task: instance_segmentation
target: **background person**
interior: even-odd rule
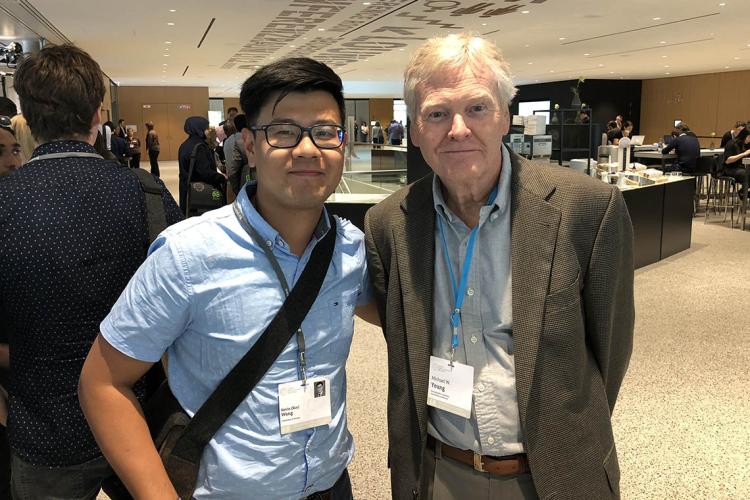
[[[367,211],[365,222],[368,264],[387,342],[389,371],[388,430],[392,492],[395,499],[485,499],[580,498],[619,499],[619,470],[610,417],[631,355],[633,327],[633,232],[626,205],[618,188],[554,165],[531,162],[509,151],[501,142],[510,127],[509,105],[515,93],[508,64],[493,43],[468,34],[429,39],[413,54],[404,74],[404,95],[411,123],[411,139],[433,172]],[[449,388],[466,384],[466,390]]]
[[[693,173],[696,167],[697,161],[700,156],[700,144],[698,138],[690,131],[690,127],[684,122],[681,122],[676,128],[673,134],[677,136],[662,149],[662,154],[668,154],[673,151],[677,154],[677,158],[673,164],[664,169],[666,171],[680,171],[684,173]]]
[[[135,132],[132,128],[128,128],[127,131],[128,153],[130,160],[129,164],[130,168],[140,168],[141,149],[141,145],[140,141],[135,134]]]
[[[374,126],[372,128],[372,140],[373,144],[377,144],[379,145],[384,143],[384,134],[383,130],[379,121],[376,121]]]
[[[720,148],[724,148],[726,145],[728,143],[736,138],[740,131],[746,128],[746,122],[742,121],[737,121],[732,129],[729,130],[723,134],[720,145]]]
[[[158,133],[155,131],[153,122],[150,121],[145,123],[147,129],[146,142],[146,146],[149,158],[151,174],[156,177],[160,177],[158,158],[160,151],[160,145]]]
[[[3,210],[0,233],[0,324],[8,329],[11,359],[8,430],[12,456],[12,486],[14,498],[94,499],[103,483],[111,498],[118,498],[108,482],[114,475],[90,431],[76,398],[78,379],[86,355],[98,331],[98,327],[145,256],[149,241],[144,194],[137,179],[116,163],[97,157],[93,145],[101,119],[101,104],[105,94],[101,68],[87,53],[71,45],[56,45],[26,56],[15,72],[14,85],[30,129],[40,143],[30,161],[12,175],[0,178],[0,206]],[[182,218],[176,204],[162,183],[161,197],[169,224]],[[140,383],[136,394],[143,397],[143,387]]]
[[[744,185],[746,181],[746,166],[742,164],[742,159],[750,157],[750,130],[743,128],[738,132],[737,136],[726,144],[723,159],[723,175],[734,178],[738,185],[744,186],[739,190],[741,196],[744,197],[750,186]]]
[[[181,144],[178,151],[179,173],[179,205],[184,214],[187,207],[187,194],[190,182],[205,182],[220,190],[224,189],[226,177],[216,170],[216,165],[213,150],[209,147],[206,133],[210,125],[206,118],[199,116],[194,116],[186,119],[184,126],[184,130],[188,135],[187,139]],[[192,177],[188,180],[191,153],[196,145],[200,145],[196,153]]]
[[[10,174],[21,166],[23,162],[23,156],[21,146],[15,136],[10,119],[6,116],[0,116],[0,178]]]

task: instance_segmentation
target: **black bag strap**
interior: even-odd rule
[[[291,336],[297,332],[320,291],[333,255],[337,230],[335,219],[329,215],[331,227],[323,238],[314,248],[310,258],[298,281],[265,331],[244,356],[232,369],[198,410],[175,445],[172,454],[174,458],[194,464],[198,463],[205,447],[218,430],[265,375],[290,341]]]
[[[192,181],[192,175],[194,170],[195,162],[197,155],[197,149],[201,146],[202,142],[198,142],[193,148],[191,152],[189,166],[188,176],[187,180],[188,186],[186,197],[185,211],[185,215],[186,219],[189,215],[190,199],[190,184]]]
[[[145,196],[146,210],[146,217],[148,226],[149,240],[149,244],[153,242],[160,233],[167,227],[166,214],[163,203],[162,196],[162,187],[150,173],[142,169],[138,168],[136,169],[128,169],[127,172],[136,177]]]

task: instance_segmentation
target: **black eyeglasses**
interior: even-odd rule
[[[314,145],[321,149],[334,149],[342,146],[345,130],[342,126],[337,125],[325,124],[315,125],[307,128],[293,123],[278,123],[260,126],[254,126],[248,127],[254,132],[263,130],[267,142],[271,147],[287,149],[296,147],[300,142],[304,132],[308,133]]]

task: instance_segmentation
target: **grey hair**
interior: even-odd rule
[[[471,34],[452,34],[447,36],[435,37],[428,40],[414,52],[404,74],[404,98],[410,120],[414,121],[417,110],[417,86],[434,76],[451,69],[460,69],[467,66],[477,72],[490,71],[495,77],[498,87],[498,96],[502,104],[509,105],[517,91],[513,83],[509,65],[495,44],[478,36]]]

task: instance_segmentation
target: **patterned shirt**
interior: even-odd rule
[[[0,324],[8,331],[11,362],[9,424],[9,445],[21,459],[34,465],[63,466],[83,463],[101,455],[80,408],[77,396],[77,385],[82,366],[102,321],[146,255],[148,240],[144,195],[137,180],[118,163],[92,157],[70,157],[32,161],[10,175],[0,179]],[[91,145],[79,141],[58,141],[39,145],[32,157],[53,153],[97,153]],[[181,220],[181,212],[165,187],[162,196],[169,224]]]
[[[213,437],[203,452],[195,498],[226,499],[246,498],[281,499],[301,498],[332,487],[352,459],[354,448],[346,417],[346,362],[353,335],[355,305],[371,300],[363,233],[347,220],[339,219],[331,229],[325,210],[311,241],[301,256],[296,256],[278,232],[266,222],[250,202],[257,185],[251,181],[240,192],[237,199],[243,213],[276,257],[289,285],[293,287],[310,259],[313,248],[328,231],[337,231],[333,257],[321,290],[302,324],[305,340],[308,377],[330,377],[331,423],[286,434],[280,434],[278,385],[299,380],[298,348],[294,336],[264,376]],[[260,336],[284,302],[284,293],[267,255],[241,226],[230,205],[171,227],[152,244],[149,256],[101,326],[102,335],[117,350],[137,360],[156,362],[167,352],[169,386],[181,405],[191,417]]]
[[[511,199],[511,161],[507,148],[502,146],[502,168],[498,182],[498,195],[493,205],[481,207],[478,233],[461,314],[462,324],[455,360],[474,367],[474,384],[472,413],[469,419],[435,408],[429,409],[428,433],[445,443],[463,449],[469,449],[484,455],[501,456],[525,452],[516,393],[512,330],[511,227],[510,209]],[[449,317],[454,301],[450,279],[438,228],[436,223],[435,242],[435,259],[434,328],[433,355],[447,359],[449,355],[452,330]],[[457,281],[461,279],[461,268],[466,257],[470,229],[448,207],[443,198],[439,178],[434,176],[433,193],[436,216],[442,218],[453,271]]]

